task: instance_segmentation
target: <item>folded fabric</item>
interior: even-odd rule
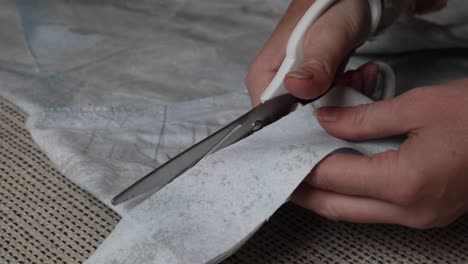
[[[218,96],[171,105],[159,105],[132,107],[115,107],[51,108],[41,113],[31,116],[28,122],[28,127],[34,139],[59,169],[71,180],[94,195],[110,207],[110,201],[114,196],[135,181],[180,152],[206,137],[227,123],[235,119],[251,107],[247,94],[232,93],[226,95]],[[129,202],[122,206],[113,208],[123,216],[138,203]]]
[[[312,106],[304,106],[288,116],[240,142],[207,157],[187,172],[128,212],[113,232],[87,262],[88,264],[101,263],[215,263],[227,256],[241,245],[284,203],[313,167],[322,159],[333,151],[344,148],[352,148],[366,155],[397,148],[397,144],[383,141],[377,142],[352,143],[343,141],[328,134],[321,128],[314,116]],[[369,101],[365,97],[352,90],[336,89],[315,105],[352,105]]]

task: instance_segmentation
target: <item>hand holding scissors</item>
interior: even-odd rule
[[[175,157],[141,179],[118,195],[112,200],[112,204],[116,205],[143,194],[150,194],[159,190],[199,162],[202,158],[237,142],[287,115],[294,110],[298,104],[307,104],[314,101],[326,93],[328,89],[322,91],[322,94],[311,100],[304,100],[291,95],[284,86],[284,81],[287,73],[293,71],[299,67],[303,61],[304,51],[304,41],[307,30],[314,23],[334,4],[336,0],[317,0],[308,10],[297,24],[288,41],[286,55],[281,66],[271,82],[261,96],[262,103],[241,117]],[[393,96],[395,89],[395,78],[391,69],[384,64],[378,62],[378,66],[384,78],[384,98]]]

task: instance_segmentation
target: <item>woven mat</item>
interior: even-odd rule
[[[0,97],[0,263],[81,263],[88,258],[111,231],[119,221],[118,215],[87,193],[69,181],[55,170],[47,159],[34,144],[24,125],[26,115]],[[401,227],[384,225],[366,225],[332,222],[315,215],[291,204],[286,204],[238,252],[224,262],[224,264],[255,263],[295,264],[322,263],[468,263],[468,217],[462,218],[447,228],[424,231],[413,230]]]
[[[110,233],[119,220],[119,216],[89,194],[75,185],[56,171],[51,165],[46,156],[36,147],[24,126],[26,116],[14,106],[0,98],[0,263],[81,263],[91,255],[97,247]]]

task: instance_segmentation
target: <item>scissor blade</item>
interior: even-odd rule
[[[242,139],[278,120],[294,110],[299,100],[290,95],[284,95],[273,99],[253,109],[244,115],[207,138],[198,143],[175,157],[141,179],[116,196],[111,202],[114,206],[133,198],[149,192],[156,192],[192,167],[204,157],[237,142]]]
[[[219,143],[223,141],[233,130],[237,131],[244,117],[243,116],[195,145],[191,147],[159,167],[129,187],[112,199],[111,204],[117,205],[148,192],[156,192],[199,162],[203,157],[210,153],[212,153],[214,148],[219,149]]]

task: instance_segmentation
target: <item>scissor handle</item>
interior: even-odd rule
[[[300,20],[291,34],[287,44],[285,57],[278,71],[259,99],[263,102],[267,101],[279,95],[287,94],[288,92],[284,85],[284,80],[287,74],[297,68],[302,61],[304,52],[303,51],[304,38],[311,25],[316,22],[323,13],[337,1],[335,0],[317,0],[308,10]]]
[[[280,95],[287,94],[288,92],[284,85],[284,80],[287,74],[298,68],[302,62],[304,54],[303,47],[305,37],[307,32],[311,25],[317,21],[321,15],[325,13],[337,0],[316,0],[307,11],[298,23],[292,33],[287,44],[285,57],[277,73],[272,80],[263,93],[260,98],[262,103]],[[371,13],[371,23],[372,34],[375,32],[380,22],[381,16],[381,0],[369,0],[369,4]]]
[[[394,97],[396,93],[396,79],[394,71],[391,67],[391,66],[383,62],[379,61],[373,61],[375,62],[371,62],[378,66],[379,73],[381,74],[382,86],[380,87],[382,90],[380,97],[376,98],[372,99],[378,100],[382,100],[389,99]]]
[[[348,106],[355,106],[356,102],[363,103],[371,103],[375,100],[382,100],[389,99],[395,96],[396,90],[396,80],[394,72],[388,64],[378,61],[374,62],[378,67],[379,72],[381,77],[379,87],[376,87],[376,91],[380,90],[377,96],[368,97],[350,87],[345,86],[343,87],[332,87],[324,96],[313,102],[313,106],[316,108],[327,106],[343,107]]]

